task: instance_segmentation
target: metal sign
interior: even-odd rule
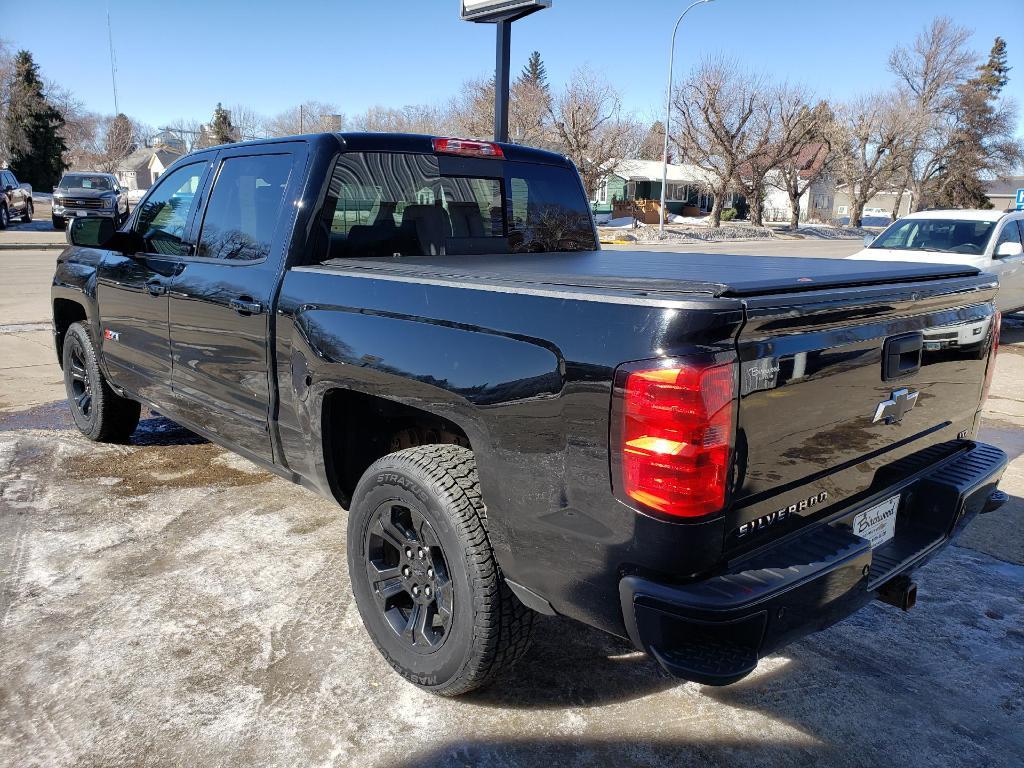
[[[517,20],[535,12],[551,7],[552,0],[461,0],[461,16],[463,20],[484,23],[488,23]]]
[[[1024,188],[1016,190],[1016,206],[1017,210],[1024,210]]]

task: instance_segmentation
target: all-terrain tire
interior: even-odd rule
[[[379,459],[363,475],[355,491],[348,520],[348,564],[355,599],[365,627],[382,655],[400,675],[428,692],[453,697],[487,685],[515,663],[526,652],[532,636],[534,612],[524,606],[505,583],[488,540],[486,508],[482,501],[474,454],[458,445],[427,445],[402,450]],[[408,566],[421,569],[407,580],[423,579],[446,570],[447,586],[435,582],[435,616],[441,617],[441,594],[451,592],[449,624],[428,630],[437,647],[423,643],[419,649],[394,625],[405,620],[400,607],[388,610],[381,596],[395,591],[375,585],[374,578],[382,574],[374,547],[390,548],[381,532],[384,519],[396,520],[395,515],[413,522],[391,528],[407,532],[387,564],[405,572]],[[427,570],[414,553],[422,544],[434,569]],[[414,587],[405,582],[406,594],[397,595],[412,606]],[[410,609],[406,631],[414,622]],[[420,538],[438,544],[429,547],[416,537]],[[408,561],[403,559],[406,548],[412,553]]]
[[[65,334],[62,357],[64,377],[68,401],[76,427],[89,439],[98,442],[126,443],[139,423],[141,411],[140,403],[120,396],[111,389],[99,368],[95,346],[89,329],[82,323],[73,323]]]
[[[22,223],[31,223],[34,211],[34,207],[32,201],[26,201],[26,205],[21,218]]]

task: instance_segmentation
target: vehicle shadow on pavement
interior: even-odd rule
[[[681,685],[681,681],[671,678],[648,656],[635,650],[629,642],[564,618],[537,616],[534,639],[527,653],[510,674],[493,686],[466,696],[465,701],[484,706],[533,709],[587,707],[631,700]]]
[[[65,400],[61,400],[10,413],[0,412],[0,431],[27,430],[37,429],[62,431],[75,429],[70,410]],[[129,440],[128,445],[148,447],[153,446],[196,445],[208,443],[206,439],[155,412],[144,411],[137,428]]]

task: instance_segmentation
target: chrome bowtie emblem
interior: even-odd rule
[[[905,415],[915,407],[919,392],[904,388],[892,392],[891,398],[878,404],[872,423],[883,421],[887,424],[897,424],[901,422]]]

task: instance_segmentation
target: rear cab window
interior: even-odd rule
[[[574,169],[537,163],[490,160],[463,160],[416,153],[354,152],[341,155],[334,170],[323,218],[330,231],[326,259],[404,256],[461,255],[592,250],[597,247],[590,210]]]

